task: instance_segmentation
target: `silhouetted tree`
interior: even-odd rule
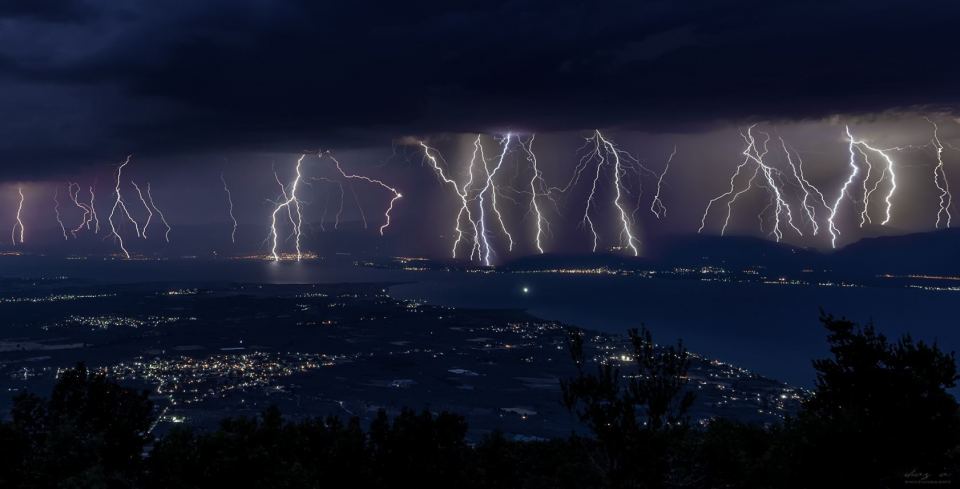
[[[814,395],[806,402],[798,419],[789,426],[798,445],[792,458],[796,479],[807,485],[833,484],[866,487],[898,486],[911,471],[938,474],[950,468],[949,452],[960,444],[960,421],[957,401],[947,390],[956,386],[957,374],[954,354],[941,351],[938,346],[913,341],[909,335],[892,344],[870,324],[861,327],[848,320],[822,313],[821,321],[827,330],[832,358],[816,360],[817,381]]]
[[[369,432],[369,440],[375,472],[380,476],[379,485],[383,487],[404,487],[437,488],[462,487],[471,481],[467,476],[468,463],[470,459],[466,442],[467,423],[462,416],[444,412],[435,416],[426,410],[418,414],[411,410],[404,409],[391,421],[384,410],[380,410],[371,424]]]
[[[139,392],[119,386],[101,374],[90,373],[82,363],[75,368],[62,371],[48,399],[25,393],[15,398],[12,413],[12,436],[21,443],[25,451],[19,474],[20,483],[25,486],[50,487],[130,487],[134,485],[141,467],[143,449],[150,438],[148,431],[153,421],[152,406],[145,391]]]
[[[561,382],[564,405],[595,434],[598,450],[596,463],[601,466],[609,484],[614,487],[623,487],[638,483],[648,487],[659,487],[671,479],[669,462],[676,454],[672,452],[675,442],[681,438],[686,427],[686,413],[694,399],[692,392],[683,392],[690,361],[681,341],[675,346],[658,347],[654,344],[650,332],[645,328],[629,330],[633,370],[625,374],[608,359],[600,359],[594,371],[587,371],[582,331],[574,331],[570,337],[569,348],[577,369],[576,377]]]

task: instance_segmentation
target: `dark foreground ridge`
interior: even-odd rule
[[[180,426],[160,436],[151,432],[157,413],[148,392],[125,388],[81,365],[61,371],[49,397],[21,393],[14,402],[11,421],[0,422],[0,486],[13,488],[42,487],[180,488],[223,487],[293,488],[306,487],[534,488],[723,487],[897,487],[918,484],[950,485],[957,472],[960,425],[957,402],[947,391],[957,379],[954,355],[906,338],[892,343],[871,328],[824,316],[832,357],[816,361],[817,388],[795,416],[768,426],[717,418],[702,426],[689,423],[687,412],[694,394],[685,388],[690,359],[681,345],[655,348],[648,331],[631,331],[629,353],[635,361],[624,366],[589,362],[584,353],[585,334],[573,332],[567,344],[578,373],[563,381],[563,403],[588,431],[547,440],[516,441],[494,431],[473,444],[467,440],[468,422],[458,413],[402,410],[393,417],[380,409],[367,427],[357,416],[285,419],[275,406],[257,416],[227,418],[213,431]]]

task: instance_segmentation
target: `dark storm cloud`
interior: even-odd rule
[[[61,0],[0,8],[0,108],[0,149],[6,174],[37,174],[42,169],[134,151],[162,152],[254,149],[295,151],[307,147],[381,145],[402,134],[442,131],[553,130],[618,125],[654,130],[690,129],[716,121],[747,118],[798,119],[838,113],[864,113],[920,105],[951,109],[956,105],[953,25],[960,17],[960,5],[954,2],[806,1],[748,1],[574,2],[553,0],[500,2],[316,2],[312,1],[84,2]]]

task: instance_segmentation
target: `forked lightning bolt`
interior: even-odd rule
[[[544,232],[544,227],[549,226],[549,222],[545,220],[537,199],[545,196],[549,197],[549,192],[546,188],[543,178],[543,174],[538,167],[537,159],[533,149],[533,143],[536,135],[531,135],[525,145],[522,139],[518,138],[518,142],[525,152],[527,160],[531,165],[531,178],[529,182],[530,194],[530,199],[529,210],[535,217],[536,230],[535,239],[535,245],[539,253],[543,254],[544,250],[542,242],[542,236]]]
[[[19,243],[24,244],[25,231],[22,219],[22,212],[25,199],[22,188],[22,186],[18,186],[18,190],[19,200],[16,215],[16,221],[11,233],[11,238],[14,245],[18,242],[17,238],[19,237]]]
[[[153,212],[151,208],[143,194],[140,188],[135,182],[131,181],[131,185],[133,186],[136,191],[143,206],[146,210],[148,212],[148,216],[145,222],[141,231],[141,236],[143,239],[147,239],[147,230],[151,221],[153,216]]]
[[[443,183],[450,185],[454,190],[460,199],[461,204],[455,222],[454,230],[456,237],[451,250],[452,257],[456,258],[459,245],[464,237],[462,222],[464,216],[473,228],[473,240],[470,250],[471,260],[476,253],[479,257],[480,250],[479,239],[479,230],[469,205],[470,197],[470,187],[473,183],[474,163],[476,159],[480,136],[478,135],[475,141],[473,157],[470,161],[466,181],[461,185],[455,180],[447,176],[443,168],[440,164],[442,157],[437,150],[426,145],[423,141],[418,142],[424,151],[425,159]]]
[[[274,260],[279,261],[280,257],[277,251],[279,237],[277,230],[277,216],[282,210],[286,210],[290,219],[293,224],[293,229],[296,239],[296,251],[297,261],[301,260],[302,256],[300,245],[301,234],[302,214],[300,208],[300,203],[297,197],[297,191],[301,178],[301,164],[307,154],[303,154],[298,158],[295,169],[296,176],[291,184],[289,194],[281,182],[280,184],[283,195],[283,200],[277,204],[271,215],[270,234],[268,239],[272,239],[271,253]],[[293,210],[296,210],[297,217],[295,222],[293,215]]]
[[[333,162],[336,169],[343,178],[350,180],[360,180],[377,185],[388,191],[393,195],[384,214],[384,222],[379,229],[381,237],[390,225],[391,221],[391,213],[397,200],[401,199],[403,196],[397,189],[386,184],[380,180],[356,174],[349,174],[344,171],[339,161],[328,151],[319,153],[320,158],[327,157]],[[341,207],[343,196],[341,187]]]
[[[228,186],[223,172],[221,172],[220,177],[226,197],[228,205],[228,214],[232,222],[231,242],[235,244],[236,242],[236,234],[238,223],[234,213],[234,206],[231,192]]]
[[[937,163],[934,169],[934,181],[935,185],[940,192],[939,197],[939,206],[936,220],[935,227],[939,228],[943,219],[947,228],[951,226],[952,215],[951,217],[950,208],[952,204],[952,195],[950,191],[949,184],[944,168],[944,163],[942,154],[944,147],[939,138],[937,124],[927,117],[927,121],[933,126],[933,137],[932,142],[936,152]]]
[[[650,206],[650,211],[659,219],[666,217],[667,209],[662,200],[661,195],[663,180],[670,168],[671,163],[677,152],[677,147],[674,146],[673,150],[668,158],[664,169],[660,174],[657,181],[656,192]]]
[[[147,182],[147,198],[153,210],[160,218],[166,229],[164,237],[166,242],[169,244],[170,240],[169,236],[171,231],[171,227],[165,218],[164,214],[162,212],[156,205],[152,196],[151,187],[150,182]]]
[[[61,229],[64,240],[68,240],[69,238],[65,227],[60,214],[59,190],[59,186],[55,187],[55,191],[53,199],[55,204],[54,208],[56,220],[59,225]]]
[[[125,257],[129,259],[130,255],[124,244],[123,240],[116,227],[114,221],[114,217],[118,209],[122,211],[129,221],[134,224],[137,236],[140,237],[140,231],[139,224],[133,218],[128,211],[121,194],[121,177],[123,168],[130,162],[132,155],[128,155],[124,162],[119,165],[117,169],[114,193],[115,200],[108,218],[108,222],[111,229],[111,234],[118,242],[119,246]]]

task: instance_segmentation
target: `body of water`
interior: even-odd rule
[[[824,330],[818,323],[819,309],[863,322],[873,321],[878,329],[892,338],[908,332],[918,339],[938,342],[946,351],[960,348],[960,330],[957,323],[958,293],[899,288],[851,288],[753,284],[618,276],[551,274],[490,274],[433,271],[419,272],[356,267],[348,256],[328,260],[278,263],[249,260],[185,260],[139,261],[66,260],[57,258],[5,257],[0,258],[0,277],[44,277],[61,276],[104,283],[163,282],[252,282],[269,283],[404,282],[391,288],[391,295],[405,299],[421,299],[433,304],[475,308],[522,308],[537,316],[606,332],[621,332],[646,323],[659,343],[672,342],[682,338],[689,349],[797,385],[812,386],[814,378],[811,360],[828,355]]]

